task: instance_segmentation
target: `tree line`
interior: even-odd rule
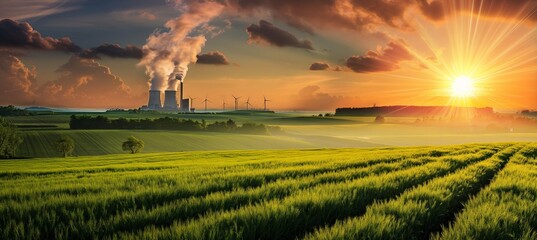
[[[152,130],[173,130],[196,131],[223,132],[232,132],[250,134],[269,135],[269,127],[263,124],[245,123],[241,125],[237,125],[236,122],[230,119],[226,121],[217,121],[208,125],[205,120],[198,121],[190,119],[182,119],[166,117],[151,119],[147,118],[143,119],[128,119],[124,118],[110,119],[101,115],[94,117],[85,115],[81,116],[71,115],[69,124],[71,129],[129,129]],[[278,127],[270,127],[271,131],[273,129],[281,131]]]
[[[31,115],[31,112],[27,110],[18,108],[12,105],[7,105],[9,106],[0,106],[0,116],[26,116]]]

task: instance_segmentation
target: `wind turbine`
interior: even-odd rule
[[[272,101],[270,100],[266,99],[265,95],[264,97],[264,111],[267,111],[267,102]]]
[[[208,100],[207,97],[206,95],[206,97],[203,101],[205,105],[205,109],[204,109],[206,113],[207,111],[207,103],[210,102],[212,102]]]
[[[235,111],[239,110],[238,109],[238,99],[242,98],[240,96],[238,97],[234,97],[236,96],[232,95],[235,101]]]
[[[249,97],[245,103],[246,103],[246,110],[249,110],[249,106],[251,106],[250,102],[249,101]]]
[[[227,111],[226,110],[226,103],[224,99],[223,101],[223,112]]]

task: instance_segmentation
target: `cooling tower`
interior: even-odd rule
[[[190,99],[181,99],[181,103],[180,110],[182,112],[190,112]]]
[[[176,93],[176,91],[174,90],[166,90],[165,93],[164,106],[163,108],[167,110],[177,110],[178,108]]]
[[[149,92],[149,96],[148,109],[157,110],[162,108],[161,101],[161,91],[157,90],[150,90]]]

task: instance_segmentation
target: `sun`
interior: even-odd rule
[[[462,98],[467,97],[471,97],[475,95],[475,92],[474,81],[470,78],[466,76],[459,76],[454,79],[451,86],[451,95],[454,97],[458,97]]]

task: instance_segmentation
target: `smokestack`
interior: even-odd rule
[[[165,93],[164,109],[169,110],[177,110],[178,108],[177,100],[176,95],[176,91],[174,90],[166,90]]]
[[[148,108],[151,109],[155,110],[160,109],[162,108],[161,101],[161,91],[159,90],[150,90],[149,93],[149,97]]]
[[[184,99],[184,95],[182,94],[184,94],[183,81],[180,81],[180,98],[181,100]]]

